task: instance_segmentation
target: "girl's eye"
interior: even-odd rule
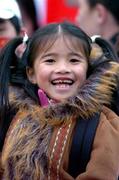
[[[50,64],[55,62],[55,60],[53,59],[49,59],[45,60],[46,63],[50,63]]]
[[[69,60],[71,61],[69,62],[74,63],[79,63],[81,61],[78,59],[73,58]]]

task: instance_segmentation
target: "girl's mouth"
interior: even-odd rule
[[[51,83],[54,85],[68,85],[69,86],[73,84],[75,82],[73,80],[69,79],[55,79],[57,80],[53,80]]]
[[[70,89],[74,82],[72,79],[56,79],[51,82],[55,87],[57,90],[69,91],[68,90]]]

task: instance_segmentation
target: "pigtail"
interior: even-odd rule
[[[108,79],[111,75],[113,80],[111,80],[110,83],[110,87],[113,89],[112,92],[110,103],[109,107],[118,115],[119,115],[119,108],[118,104],[119,100],[119,78],[117,72],[115,68],[118,67],[118,57],[115,50],[114,50],[112,45],[107,41],[101,38],[97,37],[94,40],[93,38],[92,47],[92,48],[90,56],[90,65],[88,75],[89,76],[93,73],[100,74],[98,75],[99,77],[101,73],[102,74],[104,74],[104,78],[102,77],[99,79],[104,79],[106,76],[107,73],[107,77]],[[113,81],[114,79],[115,80],[114,84],[116,85],[113,87]],[[113,74],[109,75],[111,71],[113,72],[111,73]],[[107,80],[105,78],[105,85]],[[116,65],[115,63],[117,63],[117,67]]]
[[[15,38],[15,39],[9,42],[4,49],[2,49],[0,56],[0,117],[1,115],[1,110],[3,106],[6,107],[10,106],[9,105],[8,94],[8,86],[11,80],[11,75],[12,69],[16,67],[17,63],[17,58],[15,54],[15,50],[18,45],[22,42],[22,39],[20,38]]]
[[[0,57],[0,87],[1,85],[0,92],[0,119],[3,119],[4,113],[10,108],[9,99],[9,85],[15,85],[20,87],[26,91],[28,95],[32,97],[34,100],[38,102],[38,98],[36,95],[36,85],[34,85],[31,83],[29,81],[26,74],[26,69],[27,63],[26,65],[27,54],[29,54],[29,48],[27,47],[25,49],[25,53],[23,49],[22,57],[21,55],[19,58],[18,54],[20,54],[16,51],[19,46],[21,45],[25,45],[27,46],[27,42],[25,41],[24,43],[24,38],[19,38],[16,38],[10,41],[2,51]]]
[[[9,44],[7,44],[1,51],[0,56],[0,150],[3,143],[4,135],[5,137],[5,132],[8,127],[10,123],[9,121],[10,117],[9,118],[9,113],[8,113],[10,108],[9,101],[9,93],[8,95],[9,89],[9,85],[11,82],[11,78],[13,71],[17,65],[17,56],[15,54],[15,50],[18,45],[22,42],[22,38],[16,38],[7,43]]]
[[[106,41],[102,39],[98,39],[98,37],[95,42],[100,46],[102,47],[105,57],[106,57],[114,62],[118,62],[119,63],[118,57],[116,51],[114,51],[113,47]],[[112,101],[110,107],[118,116],[119,114],[119,108],[118,104],[119,100],[119,78],[117,75],[116,78],[117,86],[113,92],[112,97]]]
[[[90,61],[91,66],[92,64],[93,69],[96,69],[96,67],[103,67],[103,69],[106,69],[106,67],[108,68],[109,66],[113,66],[111,65],[116,63],[114,62],[118,63],[118,57],[116,52],[111,44],[107,41],[101,38],[96,38],[95,40],[95,44],[98,45],[98,50],[99,48],[101,52],[102,50],[102,55],[100,52],[100,56],[96,59],[95,59],[94,63],[92,63],[93,61],[92,62]],[[119,80],[118,76],[116,76],[117,82],[119,82]]]
[[[107,62],[118,62],[118,58],[116,53],[111,44],[107,41],[99,37],[95,37],[97,38],[93,39],[93,41],[91,45],[92,47],[89,59],[90,59],[89,62],[90,60],[89,65],[89,74],[88,72],[89,76],[91,74],[93,70],[97,70],[97,67],[109,66],[109,63]]]
[[[37,103],[38,101],[38,95],[36,95],[37,89],[36,85],[34,85],[31,83],[29,81],[26,74],[26,65],[27,67],[26,61],[27,55],[26,57],[27,52],[29,55],[29,48],[27,48],[27,42],[24,42],[24,38],[20,38],[20,37],[12,40],[8,43],[2,51],[0,55],[0,149],[2,148],[4,141],[4,140],[6,133],[11,121],[18,110],[19,106],[18,108],[17,104],[13,105],[11,105],[11,100],[9,100],[9,86],[18,87],[24,91],[28,95],[33,98]],[[20,48],[22,49],[20,53]],[[25,49],[25,53],[24,51]]]
[[[105,57],[116,62],[118,62],[118,57],[115,50],[114,49],[110,43],[105,40],[101,38],[96,38],[95,41],[95,43],[99,45],[102,49]]]

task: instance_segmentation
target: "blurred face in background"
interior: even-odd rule
[[[3,46],[4,47],[5,44],[11,39],[17,36],[17,33],[15,28],[12,23],[8,20],[6,20],[0,19],[0,50]]]
[[[88,0],[77,0],[77,2],[79,9],[77,13],[76,20],[77,24],[79,25],[81,29],[85,31],[89,36],[95,35],[99,35],[100,34],[99,29],[100,31],[99,22],[99,14],[97,6],[93,8],[91,8],[88,2]]]
[[[10,21],[11,20],[4,20],[0,19],[0,37],[4,37],[13,38],[17,36],[17,34],[16,30],[14,26]]]

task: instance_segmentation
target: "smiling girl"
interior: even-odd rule
[[[15,49],[22,43],[22,39],[15,39],[7,45],[1,54],[0,65],[0,81],[1,87],[0,94],[1,140],[1,147],[2,153],[1,160],[2,178],[6,180],[10,180],[14,179],[23,180],[27,179],[32,180],[46,179],[50,180],[71,180],[98,179],[109,180],[117,179],[119,172],[119,117],[108,108],[112,99],[113,92],[116,88],[117,80],[119,69],[119,65],[116,61],[116,56],[109,44],[101,38],[97,38],[94,43],[79,27],[69,23],[51,24],[36,31],[32,37],[28,40],[26,49],[21,59],[17,58],[15,54]],[[82,157],[81,153],[84,146],[88,139],[85,141],[87,132],[91,129],[90,123],[94,124],[98,122],[95,127],[94,136],[92,139],[91,152],[86,166],[81,165]],[[81,127],[81,122],[86,124],[83,131]]]

